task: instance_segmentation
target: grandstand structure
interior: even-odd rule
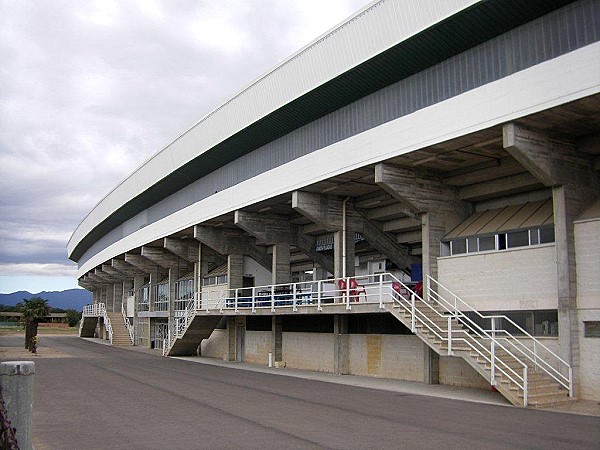
[[[90,210],[68,242],[68,257],[78,263],[78,284],[94,293],[94,304],[85,308],[80,335],[105,337],[115,343],[141,345],[162,350],[165,355],[193,355],[276,366],[483,388],[493,386],[515,405],[534,406],[580,398],[600,400],[600,3],[592,0],[561,1],[383,0],[371,3],[260,77],[150,158]]]

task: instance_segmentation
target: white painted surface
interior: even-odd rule
[[[254,277],[254,286],[261,286],[270,285],[272,280],[271,276],[271,272],[266,269],[251,258],[244,255],[243,262],[243,268],[244,276]]]
[[[366,165],[378,162],[483,129],[600,92],[600,43],[595,43],[457,96],[389,122],[299,158],[209,197],[133,233],[96,254],[79,268],[78,277],[109,259],[139,246],[215,217]],[[104,212],[96,209],[85,219],[69,241],[68,250],[70,255],[80,240],[115,207],[112,196],[101,208]],[[124,202],[135,193],[135,189],[126,197],[118,200]],[[145,182],[154,179],[149,176]]]
[[[512,310],[552,309],[558,308],[556,256],[555,245],[534,246],[495,252],[478,253],[438,259],[438,271],[440,283],[449,289],[473,307],[479,311]]]
[[[69,241],[69,253],[92,228],[109,216],[130,199],[138,195],[167,175],[220,142],[295,99],[426,28],[477,2],[477,0],[383,0],[369,5],[291,56],[237,94],[153,156],[114,189],[86,216]]]

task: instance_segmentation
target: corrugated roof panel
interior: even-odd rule
[[[453,238],[459,236],[462,232],[463,230],[469,226],[483,214],[482,212],[476,212],[458,225],[446,235],[446,238]]]
[[[479,234],[491,233],[495,232],[506,222],[515,214],[516,214],[523,205],[511,205],[513,206],[508,206],[502,209],[498,210],[498,214],[479,231]]]
[[[542,225],[549,219],[553,219],[553,205],[551,199],[547,199],[539,208],[538,210],[533,213],[531,217],[524,222],[521,227],[524,228],[528,228]]]
[[[468,227],[463,230],[460,235],[462,237],[471,236],[479,234],[480,230],[490,222],[492,222],[497,215],[499,214],[500,210],[497,209],[493,210],[484,211],[478,219],[476,220]]]
[[[503,231],[523,228],[523,224],[537,211],[544,202],[545,201],[538,201],[524,204],[516,213],[503,224],[498,228],[498,231]]]

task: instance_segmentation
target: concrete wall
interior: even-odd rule
[[[255,364],[268,365],[268,353],[272,351],[272,331],[250,331],[246,330],[245,334],[244,357],[244,362]]]
[[[250,257],[245,256],[243,260],[243,272],[244,276],[251,276],[255,278],[255,286],[261,286],[270,285],[272,280],[271,277],[271,272],[266,269],[259,264]]]
[[[438,258],[439,281],[473,307],[479,310],[516,310],[557,309],[557,282],[556,253],[554,244],[540,246],[519,248],[496,252],[489,252]]]
[[[288,368],[294,368],[324,372],[334,372],[334,335],[331,333],[308,333],[284,332],[282,335],[282,348],[283,360]]]
[[[579,336],[579,346],[580,354],[585,356],[580,359],[579,371],[575,374],[579,387],[579,397],[585,399],[600,400],[600,338],[584,337],[584,321],[600,321],[600,220],[575,223],[575,237],[577,280],[577,297]]]
[[[450,356],[440,356],[439,367],[439,383],[441,384],[464,387],[474,388],[491,389],[489,381],[484,379],[481,375],[468,365],[462,358]]]
[[[349,362],[350,374],[355,375],[370,376],[411,381],[424,381],[424,366],[425,348],[421,340],[415,336],[409,335],[384,335],[374,334],[368,335],[350,334],[349,349],[350,353]]]
[[[228,351],[228,334],[226,329],[215,329],[209,338],[202,341],[201,346],[201,355],[207,357],[219,359],[223,359],[224,355],[226,355]]]

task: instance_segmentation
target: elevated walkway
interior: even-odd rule
[[[541,342],[529,334],[506,316],[484,316],[431,277],[426,280],[422,296],[390,274],[380,274],[361,277],[235,289],[201,297],[190,302],[183,318],[170,331],[163,354],[171,356],[195,355],[201,340],[209,337],[222,316],[235,315],[343,314],[375,312],[390,313],[438,354],[461,357],[515,406],[545,406],[569,401],[573,397],[572,370],[570,366]],[[501,327],[502,322],[520,331],[516,337]]]

